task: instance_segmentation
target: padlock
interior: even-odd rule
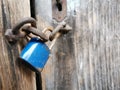
[[[49,38],[44,34],[48,31],[52,32],[53,29],[51,27],[47,28],[46,28],[41,32],[43,33],[38,32],[38,30],[32,27],[25,26],[21,29],[26,32],[30,32],[34,34],[34,35],[38,35],[39,37],[40,38],[36,37],[31,37],[30,41],[29,41],[21,52],[20,55],[19,59],[23,61],[21,62],[25,62],[23,63],[27,65],[25,66],[27,66],[32,70],[36,72],[40,72],[39,71],[41,72],[45,65],[48,59],[50,54],[50,50],[48,46],[47,46],[45,42],[47,41],[43,38]]]
[[[60,24],[54,29],[53,33],[51,29],[49,29],[43,30],[43,34],[44,33],[47,31],[51,31],[51,33],[49,37],[49,38],[52,42],[50,46],[48,47],[41,39],[37,38],[31,38],[31,39],[22,51],[20,55],[20,58],[28,64],[29,64],[29,68],[30,68],[35,71],[35,70],[42,69],[43,69],[49,57],[50,53],[50,51],[54,45],[57,39],[61,34],[62,33],[65,31],[68,31],[72,29],[72,28],[65,24],[67,23],[64,22]],[[27,30],[26,27],[25,29]]]
[[[48,47],[45,43],[45,42],[42,41],[38,38],[31,38],[31,39],[22,51],[20,55],[21,60],[22,59],[31,65],[36,68],[44,68],[45,65],[49,57],[50,53],[50,51]]]

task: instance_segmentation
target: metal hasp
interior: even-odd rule
[[[23,38],[28,37],[30,33],[38,37],[30,37],[31,39],[26,45],[22,51],[19,58],[22,59],[23,62],[32,70],[36,72],[38,71],[38,68],[42,70],[40,70],[41,72],[44,67],[49,57],[51,48],[53,47],[56,41],[61,34],[65,34],[73,29],[67,24],[67,23],[63,21],[57,25],[57,27],[53,29],[49,28],[47,28],[42,31],[37,29],[36,26],[36,20],[32,18],[28,17],[30,18],[24,18],[17,23],[15,25],[12,29],[7,29],[5,33],[5,35],[9,42],[15,42],[12,44],[14,44],[20,39],[18,38]],[[48,47],[45,42],[48,42],[46,41],[51,41],[51,45]],[[51,34],[50,33],[48,37],[45,33],[50,30]],[[27,25],[30,24],[32,25]]]
[[[59,22],[60,22],[65,19],[65,18],[67,15],[67,0],[52,0],[52,13],[53,19],[54,19]]]
[[[72,26],[71,28],[68,24],[65,23],[67,22],[61,22],[53,31],[49,37],[50,42],[51,41],[56,37],[54,36],[58,33],[65,34],[70,31],[72,30]]]
[[[51,46],[50,45],[49,49],[53,49],[52,48],[54,45],[56,41],[61,35],[62,34],[66,34],[70,31],[72,30],[72,26],[71,28],[68,24],[65,23],[67,22],[62,21],[64,22],[59,23],[59,24],[51,33],[49,37],[49,40],[52,41]]]

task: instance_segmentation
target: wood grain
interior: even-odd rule
[[[76,14],[76,24],[74,36],[75,54],[76,55],[75,57],[77,69],[77,74],[79,89],[77,90],[119,90],[119,63],[120,65],[119,58],[119,40],[116,36],[117,33],[119,37],[119,19],[120,19],[119,15],[120,9],[119,11],[120,2],[117,0],[112,1],[102,0],[90,0],[92,1],[87,0],[85,1],[81,0],[80,3],[79,11]]]
[[[6,39],[4,35],[6,29],[11,28],[13,27],[15,23],[16,23],[21,19],[24,17],[30,17],[30,7],[29,0],[1,0],[0,3],[0,44],[1,42],[0,48],[1,52],[0,57],[0,90],[36,90],[35,76],[33,72],[32,72],[27,68],[26,68],[21,61],[20,63],[18,59],[17,61],[17,57],[19,56],[20,49],[21,50],[19,45],[18,44],[12,45],[9,44]]]
[[[50,58],[42,73],[43,85],[43,90],[119,90],[120,88],[120,69],[119,71],[120,65],[120,36],[120,24],[120,1],[118,0],[67,0],[68,8],[68,14],[67,18],[68,18],[67,22],[73,27],[73,31],[66,35],[65,35],[57,40],[56,44],[52,50],[52,53]],[[49,22],[47,23],[51,25],[53,24],[57,24],[52,19],[51,12],[49,9],[51,6],[51,1],[45,0],[36,0],[36,8],[37,6],[36,14],[39,18],[40,16],[44,22],[40,25],[45,26],[45,22]],[[44,6],[46,2],[47,7],[45,9],[40,7]],[[48,12],[40,13],[45,10],[49,11]],[[41,19],[37,18],[39,22]]]

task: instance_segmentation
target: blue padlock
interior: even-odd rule
[[[20,55],[20,58],[23,59],[23,60],[31,65],[36,68],[44,68],[45,65],[48,59],[50,54],[50,50],[47,45],[38,38],[32,38],[25,47],[22,51]]]

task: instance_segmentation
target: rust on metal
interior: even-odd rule
[[[59,24],[53,31],[49,37],[50,41],[51,41],[56,37],[54,36],[58,33],[63,33],[63,34],[68,32],[73,29],[68,25],[65,23],[67,22],[63,22]]]
[[[65,19],[65,18],[67,15],[67,0],[52,0],[52,13],[53,19],[54,19],[59,22],[60,22]]]
[[[18,40],[20,39],[18,38],[24,38],[26,35],[26,33],[20,33],[16,35],[15,36],[12,32],[12,29],[7,29],[7,32],[6,30],[5,35],[7,39],[10,43],[14,43]]]
[[[47,28],[42,31],[37,29],[36,26],[36,20],[32,18],[25,18],[23,19],[14,26],[13,29],[7,29],[6,33],[5,31],[5,36],[6,36],[9,42],[16,42],[16,41],[20,39],[18,38],[24,38],[25,36],[29,36],[30,34],[31,33],[35,35],[40,37],[41,41],[45,42],[49,40],[52,41],[55,37],[57,33],[64,34],[71,30],[72,29],[68,24],[67,26],[66,22],[61,22],[54,30],[50,28]],[[50,31],[51,33],[49,36],[48,38],[46,34],[45,35],[46,31]],[[22,32],[19,31],[22,30]],[[30,24],[32,25],[27,25]]]
[[[24,18],[21,20],[16,24],[15,25],[12,30],[13,34],[18,34],[18,29],[19,31],[21,27],[26,24],[30,23],[32,27],[36,27],[36,20],[35,19],[31,17],[26,17],[28,18]]]
[[[36,27],[36,20],[34,18],[28,17],[26,18],[24,18],[21,20],[16,24],[14,26],[12,29],[7,29],[5,33],[5,35],[9,42],[16,42],[18,39],[26,36],[26,33],[20,33],[20,29],[24,26],[22,25],[29,24],[30,22],[31,26]]]
[[[49,38],[42,32],[40,31],[42,30],[39,30],[36,28],[29,26],[24,26],[22,29],[23,31],[34,34],[34,35],[39,36],[42,40],[44,42],[48,41]]]
[[[49,40],[49,36],[48,38],[45,34],[46,31],[51,31],[51,33],[53,29],[49,28],[46,28],[46,30],[42,32],[42,31],[37,29],[36,26],[36,20],[34,18],[28,17],[26,18],[24,18],[21,20],[16,24],[14,26],[12,29],[7,29],[7,32],[6,30],[5,35],[9,42],[16,42],[16,41],[20,39],[18,38],[24,38],[25,36],[29,36],[30,34],[31,33],[35,35],[40,37],[41,41],[45,42]],[[30,24],[32,25],[27,25]],[[21,32],[19,31],[22,30]]]

